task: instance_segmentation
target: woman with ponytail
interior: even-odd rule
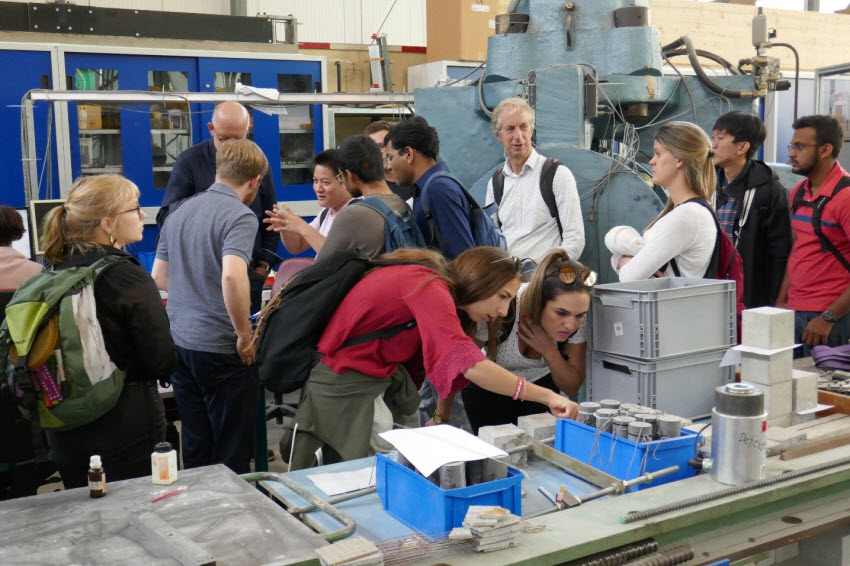
[[[90,265],[107,256],[118,259],[100,273],[93,288],[98,320],[103,334],[107,354],[115,365],[126,372],[124,387],[115,407],[93,422],[68,431],[47,432],[51,453],[66,488],[81,487],[87,484],[88,461],[92,454],[100,455],[111,480],[139,477],[150,474],[150,456],[156,444],[164,440],[166,425],[163,406],[156,385],[156,380],[168,380],[175,366],[175,349],[165,311],[153,280],[134,257],[123,250],[125,245],[141,240],[145,213],[138,203],[139,189],[130,181],[118,174],[79,178],[70,189],[65,204],[51,210],[45,217],[41,243],[45,259],[53,271]]]
[[[478,323],[491,323],[498,328],[518,290],[522,273],[520,261],[493,247],[478,247],[467,250],[449,263],[439,254],[426,250],[401,249],[379,258],[391,264],[369,271],[345,296],[327,326],[317,347],[323,359],[314,367],[303,389],[292,431],[280,442],[283,455],[291,452],[290,471],[316,465],[315,451],[322,447],[324,464],[368,456],[376,398],[381,396],[397,418],[415,413],[419,404],[418,388],[427,373],[441,400],[452,396],[472,383],[512,402],[532,401],[559,417],[575,418],[578,405],[548,389],[535,385],[488,360],[471,337]],[[343,347],[349,339],[414,320],[416,325],[390,336]],[[448,422],[448,415],[443,415],[442,422]]]
[[[530,282],[520,286],[512,312],[516,313],[509,331],[506,324],[501,330],[478,333],[479,340],[497,333],[502,341],[484,345],[488,358],[507,370],[539,386],[557,393],[562,392],[576,396],[584,381],[587,346],[586,319],[596,278],[592,271],[576,261],[571,260],[565,250],[557,249],[549,253],[535,271]],[[546,406],[528,400],[517,403],[472,384],[462,391],[464,406],[474,433],[482,426],[516,423],[518,417],[548,411]]]
[[[696,125],[684,122],[671,122],[659,128],[654,141],[654,155],[651,162],[653,183],[667,189],[669,197],[666,207],[644,232],[642,247],[637,253],[614,257],[620,281],[632,281],[658,276],[704,277],[714,251],[717,232],[712,212],[696,201],[700,199],[710,202],[715,188],[715,173],[712,161],[711,142],[706,133]]]

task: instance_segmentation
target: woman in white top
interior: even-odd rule
[[[317,252],[321,249],[337,213],[353,200],[344,185],[336,150],[330,149],[318,154],[314,160],[313,186],[319,205],[324,209],[309,224],[285,205],[275,205],[272,211],[265,211],[269,217],[263,221],[269,225],[268,229],[279,233],[283,244],[289,253],[298,254],[310,248]]]
[[[587,347],[586,320],[596,276],[592,271],[577,262],[570,260],[565,250],[557,249],[550,252],[535,271],[530,282],[521,286],[512,309],[515,314],[513,322],[491,332],[479,327],[478,338],[490,336],[491,340],[485,347],[488,358],[504,368],[538,385],[554,391],[575,395],[585,380],[585,363]],[[548,412],[547,406],[532,402],[504,400],[498,395],[471,384],[462,391],[464,406],[475,435],[481,426],[516,423],[519,416]]]
[[[697,202],[688,202],[695,198],[710,202],[715,188],[715,174],[711,156],[711,141],[705,132],[694,124],[683,122],[671,122],[659,128],[654,141],[654,158],[650,161],[653,182],[667,189],[670,197],[664,209],[645,231],[643,248],[633,256],[623,256],[617,264],[620,282],[645,279],[655,276],[679,276],[693,278],[703,278],[711,260],[717,234],[712,212]],[[670,261],[675,259],[678,275]]]

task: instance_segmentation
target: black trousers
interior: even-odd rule
[[[474,435],[478,435],[479,427],[506,424],[516,424],[518,417],[546,412],[550,412],[548,406],[539,403],[528,401],[514,401],[511,397],[490,392],[474,384],[470,384],[462,390],[463,403]],[[558,392],[551,375],[550,373],[534,382],[534,384]]]
[[[184,467],[190,468],[219,463],[223,463],[236,473],[250,473],[250,461],[253,456],[254,436],[257,419],[257,407],[259,390],[257,366],[245,367],[237,354],[220,354],[185,349],[177,346],[178,364],[171,381],[182,427],[182,451]]]
[[[151,473],[150,457],[155,445],[164,440],[166,424],[163,405],[155,384],[144,384],[137,382],[127,382],[124,387],[116,406],[96,421],[70,431],[58,432],[48,431],[47,436],[52,458],[59,470],[65,488],[83,487],[88,484],[87,473],[90,456],[100,454],[108,482],[145,476]]]

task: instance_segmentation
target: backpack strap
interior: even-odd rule
[[[442,251],[443,249],[442,240],[434,218],[428,203],[427,190],[433,180],[438,177],[442,177],[450,179],[455,182],[464,194],[470,207],[480,207],[471,195],[463,185],[457,178],[447,171],[438,171],[429,177],[421,188],[420,197],[423,209],[423,213],[428,223],[431,234],[431,241],[427,243],[429,247],[435,247]],[[436,246],[433,245],[436,240]]]
[[[328,208],[324,208],[320,214],[319,219],[319,224],[320,228],[321,226],[325,221],[329,213],[329,209]]]
[[[744,192],[742,205],[739,208],[735,226],[733,230],[734,238],[733,244],[737,250],[737,247],[741,231],[746,222],[754,200],[755,198],[756,188],[751,188]]]
[[[390,338],[398,334],[403,331],[415,328],[417,324],[415,319],[412,319],[407,322],[352,337],[346,340],[338,349],[346,348],[372,341],[377,339]]]
[[[553,187],[554,182],[554,178],[558,168],[561,164],[556,158],[547,158],[542,166],[540,177],[540,189],[542,198],[548,209],[550,214],[557,224],[560,238],[563,238],[563,231]]]
[[[850,176],[844,176],[839,180],[830,196],[822,195],[811,202],[804,201],[803,196],[804,191],[802,183],[798,186],[793,199],[791,210],[792,214],[801,206],[806,206],[812,209],[811,222],[814,232],[820,243],[822,252],[830,252],[849,273],[850,271],[850,262],[840,252],[833,242],[826,237],[822,230],[821,218],[823,209],[832,198],[841,191],[850,185]]]

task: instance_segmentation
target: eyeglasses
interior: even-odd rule
[[[512,256],[510,256],[490,262],[493,264],[503,262],[512,261],[515,272],[520,273],[524,276],[533,273],[537,267],[537,263],[532,258],[522,258],[522,259]]]
[[[387,154],[384,159],[387,164],[390,165],[392,164],[393,156],[388,151]],[[403,149],[396,151],[396,155],[402,156],[405,148],[402,148]]]
[[[823,144],[811,144],[793,143],[789,143],[787,147],[788,152],[794,151],[799,152],[803,151],[806,147],[818,147]]]
[[[142,219],[142,210],[140,205],[135,206],[137,207],[120,212],[119,214],[125,214],[133,212],[135,212],[139,218],[140,219]]]
[[[577,277],[577,274],[575,270],[569,267],[564,267],[557,270],[557,274],[559,278],[565,285],[569,285],[575,282]],[[581,272],[581,280],[584,285],[590,287],[595,285],[597,278],[597,274],[588,268],[584,268]]]
[[[344,183],[344,177],[342,173],[340,173],[336,175],[335,178],[339,183]]]

